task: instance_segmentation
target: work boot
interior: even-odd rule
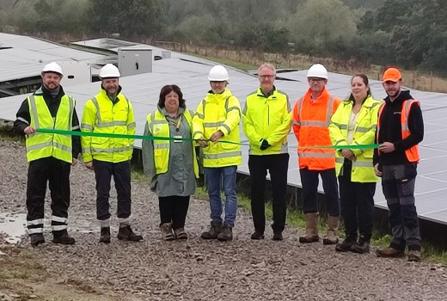
[[[32,247],[36,247],[40,244],[46,243],[44,237],[42,233],[34,233],[29,235],[30,237],[30,243]]]
[[[172,228],[172,224],[170,223],[164,223],[160,225],[160,230],[162,235],[162,239],[166,241],[171,241],[175,239],[174,232],[173,234]]]
[[[209,230],[202,233],[201,236],[202,239],[217,239],[218,235],[222,230],[222,223],[218,222],[211,222],[209,229]]]
[[[274,232],[272,239],[272,240],[277,241],[282,241],[283,239],[283,237],[282,232]]]
[[[217,235],[217,239],[220,241],[229,241],[233,239],[232,228],[231,226],[225,225],[224,225],[221,232]]]
[[[351,236],[347,236],[341,243],[337,243],[335,247],[335,250],[339,252],[346,252],[351,250],[356,241],[356,238]]]
[[[338,242],[338,238],[337,234],[339,218],[335,216],[328,216],[327,221],[327,232],[324,238],[323,239],[323,244],[326,245],[330,245],[335,244]]]
[[[264,233],[256,230],[255,231],[251,236],[251,239],[254,240],[260,240],[264,239]]]
[[[405,256],[404,251],[396,249],[392,247],[386,247],[388,248],[381,249],[377,249],[376,251],[376,255],[379,257],[396,258]]]
[[[100,237],[99,242],[108,244],[109,242],[110,244],[111,240],[110,227],[101,227],[100,233]]]
[[[370,247],[369,240],[361,236],[358,242],[355,242],[351,248],[351,251],[355,253],[363,254],[365,253],[369,253],[370,249]]]
[[[69,236],[67,230],[64,230],[60,231],[53,231],[53,238],[52,242],[55,243],[67,245],[71,245],[75,243],[75,239],[73,237]]]
[[[136,242],[141,240],[144,238],[140,235],[138,235],[133,232],[129,224],[124,226],[120,225],[119,230],[117,237],[119,240],[123,240]]]
[[[183,227],[182,228],[174,229],[174,234],[176,239],[184,240],[188,239],[188,236]]]
[[[417,262],[421,261],[421,251],[419,250],[409,250],[407,256],[407,260],[410,262]]]
[[[307,243],[318,242],[319,240],[317,224],[318,217],[318,213],[307,213],[305,214],[306,226],[306,232],[305,236],[303,236],[299,237],[299,242],[302,243]]]

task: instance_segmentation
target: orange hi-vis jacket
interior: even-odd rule
[[[314,146],[328,146],[332,145],[329,134],[328,127],[332,117],[341,101],[341,99],[331,96],[325,88],[317,99],[311,99],[312,91],[309,89],[304,96],[297,100],[293,109],[293,130],[298,142],[298,163],[300,169],[306,168],[310,170],[325,170],[335,168],[335,150],[330,148],[314,148]]]
[[[412,99],[404,100],[402,104],[401,119],[401,127],[402,139],[407,138],[411,133],[409,129],[408,120],[410,112],[411,106],[414,104],[419,105],[419,101]],[[416,163],[420,160],[418,145],[417,144],[405,150],[405,155],[409,162]],[[380,130],[381,118],[384,107],[387,104],[383,104],[379,109],[378,118],[377,130],[376,132],[377,140],[378,142],[378,137]]]

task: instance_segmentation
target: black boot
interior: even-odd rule
[[[353,246],[356,241],[356,238],[353,236],[348,236],[342,241],[344,242],[338,243],[336,245],[335,250],[339,252],[344,252],[351,251],[352,246]]]
[[[35,234],[30,234],[30,243],[32,247],[35,247],[41,244],[45,243],[45,241],[44,237],[42,233],[33,233]]]
[[[352,247],[351,246],[351,251],[357,253],[361,254],[365,253],[369,253],[370,249],[369,239],[365,239],[365,238],[361,236],[358,242],[354,243]]]
[[[99,242],[106,243],[106,244],[110,243],[111,239],[110,231],[110,227],[102,227],[101,229]]]
[[[117,238],[120,240],[123,240],[136,242],[141,240],[144,238],[140,235],[138,235],[134,233],[129,225],[121,226],[120,224],[120,226]]]
[[[53,238],[52,242],[55,243],[67,245],[71,245],[75,243],[75,239],[72,237],[68,235],[67,230],[64,230],[60,231],[53,231]]]

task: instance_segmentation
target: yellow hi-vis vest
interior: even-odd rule
[[[169,164],[170,148],[172,140],[153,140],[153,144],[155,171],[156,174],[162,174],[167,172],[169,168]],[[164,137],[171,137],[170,129],[169,124],[164,115],[158,110],[147,116],[147,121],[149,129],[153,136]],[[181,143],[190,143],[192,148],[193,158],[194,174],[197,179],[199,176],[199,169],[195,150],[193,141],[184,141]],[[189,110],[185,110],[183,115],[190,128],[192,128],[192,115]]]
[[[352,111],[353,104],[351,100],[346,100],[341,103],[332,117],[329,127],[329,131],[331,140],[334,145],[341,146],[351,144],[356,145],[374,144],[378,115],[378,111],[382,102],[369,96],[362,105],[355,122],[352,142],[348,143],[347,139],[349,122]],[[369,183],[379,181],[375,174],[373,164],[373,149],[351,149],[357,159],[352,162],[351,179],[352,182]],[[336,172],[339,176],[345,158],[341,154],[341,150],[336,152]]]
[[[75,103],[71,97],[65,95],[61,98],[59,107],[55,118],[53,118],[42,95],[32,95],[27,98],[31,120],[30,126],[36,129],[43,128],[61,130],[72,130],[72,120]],[[30,161],[48,157],[53,157],[72,164],[72,140],[71,136],[65,135],[41,133],[37,132],[26,137],[27,160]]]
[[[105,90],[101,89],[100,93],[93,98],[87,101],[85,105],[81,126],[83,132],[135,135],[135,123],[133,109],[131,104],[124,95],[120,93],[117,95],[118,101],[114,104],[109,98]],[[84,162],[89,162],[93,159],[101,161],[116,163],[130,160],[132,156],[134,139],[118,138],[81,136],[81,142]]]
[[[216,131],[220,130],[224,135],[220,140],[232,142],[234,143],[218,143],[209,142],[208,146],[203,148],[203,166],[210,168],[226,167],[240,164],[242,160],[242,156],[240,148],[240,136],[239,125],[241,117],[241,110],[239,101],[227,87],[224,92],[220,94],[208,93],[207,95],[198,106],[195,114],[193,118],[193,139],[209,139]]]

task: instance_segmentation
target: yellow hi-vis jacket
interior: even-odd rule
[[[223,143],[217,142],[216,143],[210,142],[208,146],[203,149],[203,166],[212,168],[236,165],[240,164],[242,160],[240,146],[240,138],[239,125],[241,117],[241,110],[239,101],[227,87],[224,92],[220,94],[214,94],[211,90],[198,106],[195,114],[193,118],[193,139],[209,139],[216,131],[220,130],[224,135],[220,140],[230,141],[238,144]]]
[[[347,99],[341,103],[332,117],[329,127],[329,131],[332,144],[339,146],[351,144],[356,145],[373,144],[375,140],[378,112],[382,102],[374,99],[369,95],[364,101],[360,110],[357,116],[353,130],[352,142],[348,144],[348,131],[349,121],[351,117],[353,105],[353,101]],[[379,181],[375,174],[373,164],[373,149],[351,149],[355,156],[355,161],[352,162],[351,181],[365,183]],[[341,150],[336,151],[336,172],[339,176],[345,158],[341,154]]]
[[[243,126],[245,134],[249,140],[250,144],[250,155],[267,155],[284,153],[288,153],[288,147],[287,138],[290,131],[291,123],[291,108],[287,94],[280,91],[275,88],[272,94],[267,97],[263,93],[259,87],[258,90],[248,95],[246,99],[246,103],[243,112]],[[271,146],[264,150],[260,150],[261,140],[266,139]]]
[[[168,171],[169,167],[170,149],[172,140],[161,140],[153,139],[154,151],[154,159],[155,171],[156,175],[165,173]],[[170,133],[170,129],[169,124],[164,115],[158,110],[147,116],[147,123],[150,130],[153,136],[164,137],[173,137],[172,133]],[[199,169],[195,150],[193,141],[184,141],[181,143],[190,143],[192,148],[194,174],[197,179],[199,176]],[[193,114],[189,110],[185,110],[183,115],[190,128],[192,127],[192,118]]]
[[[61,130],[72,130],[72,119],[74,111],[75,101],[70,97],[65,95],[61,98],[59,107],[54,120],[47,106],[43,96],[39,91],[27,98],[31,120],[30,126],[36,129],[43,128]],[[37,132],[27,137],[26,141],[27,157],[27,161],[33,161],[42,158],[49,157],[53,157],[72,164],[72,140],[71,136],[65,135],[41,133]]]
[[[114,104],[108,96],[105,90],[102,87],[100,91],[94,98],[88,100],[85,105],[82,119],[81,128],[83,132],[120,134],[135,135],[135,122],[133,109],[131,103],[120,91],[117,96],[118,101]],[[82,136],[81,140],[83,160],[85,162],[89,162],[93,159],[108,162],[116,163],[130,160],[132,156],[134,139],[100,137]]]

